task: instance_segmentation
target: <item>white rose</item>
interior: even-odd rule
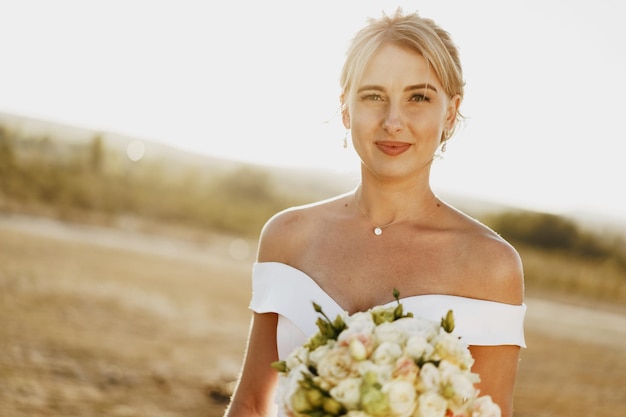
[[[497,404],[493,402],[490,396],[486,395],[478,398],[474,401],[472,409],[473,409],[471,416],[474,417],[501,417],[501,409]]]
[[[433,342],[435,349],[433,356],[436,360],[446,360],[461,365],[465,368],[469,369],[473,362],[467,346],[456,336],[454,334],[448,333],[442,330],[440,334],[435,339]]]
[[[467,399],[474,397],[476,393],[476,389],[472,381],[468,378],[466,374],[458,374],[451,377],[448,382],[452,389],[455,395],[455,400],[459,403],[463,403]]]
[[[349,343],[353,338],[359,338],[363,335],[371,336],[373,333],[376,326],[372,319],[371,314],[366,312],[357,312],[345,320],[346,327],[340,334],[337,339],[338,342],[342,342]]]
[[[405,352],[412,358],[416,360],[422,359],[425,360],[429,360],[434,352],[434,346],[428,342],[427,338],[423,335],[415,335],[408,338],[405,348]]]
[[[385,365],[394,364],[398,358],[402,357],[402,349],[397,343],[389,342],[383,342],[375,349],[371,357],[373,362],[377,364]]]
[[[411,382],[402,380],[394,380],[383,386],[382,390],[387,396],[392,416],[397,417],[410,417],[415,410],[417,403],[417,396],[415,387]]]
[[[474,364],[474,360],[468,347],[463,344],[457,351],[456,360],[462,369],[466,370],[470,370]]]
[[[314,350],[308,353],[308,359],[313,365],[317,366],[322,358],[327,355],[329,351],[335,348],[336,341],[332,340],[328,340],[327,344],[319,346]]]
[[[441,380],[441,377],[439,371],[436,366],[431,363],[426,363],[420,368],[419,378],[421,382],[417,387],[422,391],[429,391],[438,392]]]
[[[458,399],[457,397],[464,398],[470,398],[474,396],[475,389],[473,383],[473,379],[470,373],[462,370],[459,366],[444,359],[439,365],[439,370],[442,381],[442,384],[446,386],[446,393],[448,397]]]
[[[376,327],[374,333],[376,341],[380,344],[387,342],[391,342],[396,343],[401,345],[405,343],[407,338],[407,334],[404,327],[400,324],[402,320],[398,320],[393,322],[385,322]]]
[[[440,334],[433,340],[435,351],[432,357],[438,360],[447,360],[458,365],[463,369],[470,370],[474,362],[474,361],[467,345],[455,335],[441,330]]]
[[[459,367],[459,366],[451,362],[446,360],[442,360],[439,364],[438,368],[441,376],[442,380],[447,381],[452,377],[463,372]]]
[[[457,350],[462,346],[458,336],[453,335],[452,333],[448,333],[442,329],[441,331],[433,341],[435,348],[434,358],[438,360],[456,358],[457,356]]]
[[[318,371],[318,375],[327,382],[331,386],[335,386],[340,381],[353,375],[356,368],[355,363],[350,354],[349,349],[345,347],[335,346],[335,348],[328,351],[326,353],[319,361],[317,369]]]
[[[438,334],[440,326],[438,322],[424,319],[425,318],[413,317],[408,317],[397,320],[398,325],[402,326],[404,330],[409,337],[419,335],[424,336],[427,340],[431,340]]]
[[[287,358],[286,361],[286,365],[288,369],[292,369],[296,367],[301,364],[305,364],[307,362],[309,353],[308,349],[302,346],[298,346]]]
[[[358,408],[360,400],[360,389],[362,381],[361,378],[348,378],[341,381],[334,387],[330,391],[330,395],[336,400],[344,405],[347,410],[354,410]]]
[[[416,412],[413,417],[444,417],[446,413],[447,404],[444,398],[433,392],[426,392],[419,397]]]

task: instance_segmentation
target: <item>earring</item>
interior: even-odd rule
[[[443,131],[442,140],[441,152],[443,153],[446,151],[447,141],[449,139],[450,133],[448,130]]]
[[[346,129],[343,139],[343,148],[346,149],[347,149],[348,145],[347,134],[348,136],[348,129]]]

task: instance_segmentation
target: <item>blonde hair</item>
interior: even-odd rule
[[[447,32],[439,27],[433,20],[420,17],[417,12],[408,14],[404,14],[399,8],[392,17],[385,14],[379,19],[369,19],[368,24],[355,35],[346,53],[346,59],[340,77],[340,85],[342,93],[342,108],[345,108],[345,104],[352,91],[353,87],[359,83],[365,69],[371,58],[383,45],[391,43],[408,48],[423,56],[442,84],[444,90],[449,97],[459,95],[462,101],[464,92],[464,83],[458,49]],[[456,120],[462,120],[462,114],[457,110]]]

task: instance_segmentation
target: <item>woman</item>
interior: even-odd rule
[[[287,210],[274,216],[263,229],[253,274],[252,323],[243,369],[227,413],[229,417],[275,415],[274,394],[278,374],[267,365],[285,356],[315,332],[315,315],[310,301],[317,302],[331,318],[343,310],[352,313],[393,301],[393,288],[399,289],[404,307],[416,315],[439,320],[450,307],[455,313],[458,334],[469,344],[475,361],[473,371],[481,374],[480,395],[489,395],[501,407],[503,416],[512,416],[512,399],[520,348],[524,346],[523,325],[524,314],[522,265],[516,250],[490,229],[440,200],[431,189],[429,178],[432,161],[440,148],[445,146],[460,117],[459,107],[463,97],[462,73],[457,51],[448,34],[435,25],[433,21],[399,11],[393,16],[371,21],[353,39],[341,76],[343,125],[350,130],[354,147],[361,160],[361,181],[354,191],[319,203]]]

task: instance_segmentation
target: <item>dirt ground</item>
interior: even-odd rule
[[[249,319],[250,273],[256,242],[209,234],[186,234],[174,238],[152,233],[72,225],[48,220],[15,216],[0,216],[0,417],[115,416],[120,417],[221,416],[241,362]],[[523,351],[515,397],[516,417],[619,417],[626,415],[626,307],[556,302],[528,289],[526,331],[528,348]]]

